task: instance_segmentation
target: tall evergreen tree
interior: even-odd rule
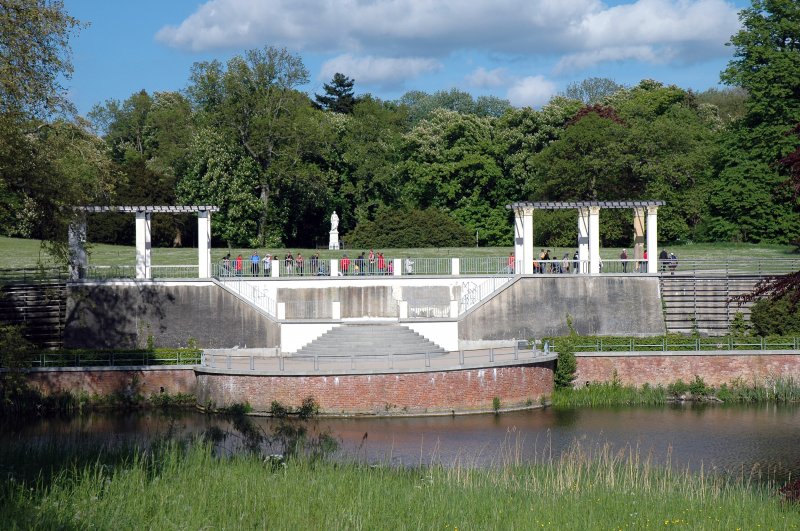
[[[355,81],[340,73],[336,73],[331,82],[323,85],[325,95],[315,94],[315,105],[322,110],[326,110],[342,114],[350,114],[358,100],[354,95],[353,87]]]

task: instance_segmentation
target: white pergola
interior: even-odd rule
[[[650,201],[583,201],[561,202],[516,202],[506,206],[514,211],[515,247],[516,262],[522,265],[515,270],[523,274],[533,274],[533,261],[538,258],[534,253],[533,236],[533,210],[553,210],[574,209],[578,210],[578,253],[583,273],[600,274],[600,261],[599,214],[601,208],[624,209],[632,209],[634,213],[634,259],[641,259],[644,248],[645,217],[646,215],[646,240],[648,253],[647,268],[648,274],[657,272],[658,251],[657,246],[657,209],[666,203],[658,200]],[[588,272],[584,269],[588,262]]]
[[[172,214],[189,213],[198,213],[198,278],[207,278],[211,276],[211,213],[220,211],[218,207],[206,205],[154,206],[133,206],[82,206],[75,209],[82,213],[77,221],[70,226],[69,233],[70,259],[70,278],[75,279],[81,278],[81,270],[85,270],[88,264],[85,248],[86,234],[86,222],[85,213],[98,213],[111,212],[136,214],[136,279],[152,279],[151,260],[151,218],[154,213],[168,213]]]

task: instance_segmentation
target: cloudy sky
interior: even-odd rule
[[[745,0],[379,0],[144,0],[120,2],[105,0],[65,0],[67,11],[90,25],[73,42],[75,72],[68,89],[81,114],[108,98],[124,99],[142,88],[150,92],[185,88],[193,62],[214,59],[224,60],[247,49],[271,45],[284,47],[301,56],[312,77],[305,90],[313,94],[338,71],[356,80],[356,93],[368,92],[384,99],[396,99],[409,90],[438,91],[455,87],[476,95],[492,95],[509,99],[514,106],[541,106],[570,83],[590,77],[607,77],[627,86],[649,78],[701,91],[717,85],[720,73],[733,53],[725,44],[739,28],[737,12],[750,3]]]

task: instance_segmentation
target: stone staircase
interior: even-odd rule
[[[439,346],[406,327],[395,323],[386,324],[346,324],[335,328],[319,337],[299,350],[295,355],[300,356],[317,356],[352,355],[356,356],[424,353],[441,354],[446,352]]]
[[[762,277],[758,275],[703,274],[699,272],[687,274],[662,274],[660,281],[660,289],[667,333],[682,333],[689,334],[695,331],[704,335],[723,335],[728,333],[730,324],[737,312],[741,312],[748,322],[752,303],[745,303],[740,306],[735,302],[728,302],[732,296],[749,293]]]
[[[66,309],[66,282],[54,281],[38,281],[36,282],[13,282],[0,286],[0,323],[22,326],[23,335],[34,344],[43,348],[62,348]]]

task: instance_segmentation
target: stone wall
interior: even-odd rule
[[[665,334],[665,328],[659,293],[658,277],[647,277],[606,275],[602,276],[566,275],[536,275],[517,278],[494,297],[470,310],[459,322],[459,339],[463,348],[480,347],[480,341],[539,338],[546,336],[568,335],[567,315],[571,316],[574,328],[580,335],[623,335],[648,336]]]
[[[698,375],[708,384],[716,386],[738,379],[748,383],[779,376],[800,379],[800,351],[718,351],[716,352],[674,352],[644,353],[578,353],[575,385],[583,385],[587,382],[604,382],[611,381],[615,372],[620,382],[629,385],[641,386],[646,383],[652,385],[667,385],[679,379],[689,383]]]
[[[30,369],[27,374],[27,379],[30,386],[40,391],[45,395],[62,392],[91,395],[108,396],[117,394],[130,395],[139,394],[145,397],[163,392],[171,395],[182,394],[194,394],[196,390],[196,380],[193,366],[171,366],[169,367],[120,367],[54,368]]]
[[[492,411],[494,397],[499,398],[501,408],[537,405],[542,397],[551,393],[553,384],[553,361],[536,364],[490,368],[393,374],[307,376],[241,375],[197,369],[197,400],[201,406],[223,407],[236,403],[248,402],[256,412],[268,411],[273,400],[296,408],[303,399],[310,396],[317,400],[323,414],[368,415],[421,414]]]
[[[105,349],[142,348],[147,346],[149,337],[155,347],[184,347],[192,338],[200,348],[230,348],[235,346],[254,348],[275,347],[280,345],[280,325],[214,283],[205,281],[185,282],[116,281],[69,284],[65,333],[65,347],[70,348],[98,348]]]

